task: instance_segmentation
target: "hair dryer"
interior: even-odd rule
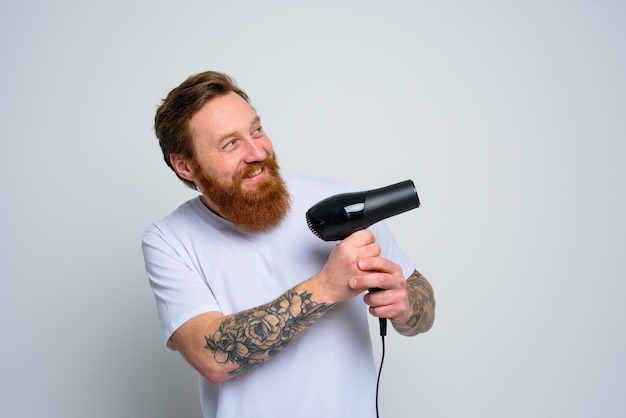
[[[402,182],[381,188],[367,191],[340,194],[329,197],[312,206],[306,213],[307,223],[312,232],[324,241],[342,240],[354,232],[364,229],[379,221],[415,208],[419,207],[420,203],[414,184],[410,179]]]
[[[342,240],[358,230],[365,229],[377,222],[390,217],[418,207],[420,203],[414,184],[410,179],[402,182],[381,188],[367,191],[340,194],[329,197],[312,206],[306,213],[307,222],[311,231],[324,241]],[[381,336],[386,335],[386,327],[387,323],[385,318],[379,318]],[[375,291],[381,289],[369,289]]]

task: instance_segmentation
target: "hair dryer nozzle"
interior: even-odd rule
[[[414,184],[412,180],[407,180],[402,182],[381,188],[366,191],[334,195],[319,202],[310,208],[306,214],[307,223],[312,232],[323,240],[328,241],[342,240],[351,234],[359,230],[364,229],[379,221],[415,208],[419,207],[420,203]]]

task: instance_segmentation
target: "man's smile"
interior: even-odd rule
[[[263,171],[263,167],[261,166],[260,165],[257,169],[249,173],[244,177],[247,178],[252,178],[258,176]]]

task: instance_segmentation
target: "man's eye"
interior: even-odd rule
[[[235,144],[236,146],[237,140],[235,139],[231,139],[224,143],[224,147],[225,149],[233,147]]]
[[[260,125],[259,127],[256,127],[253,131],[253,136],[255,137],[259,137],[263,135],[263,129]]]

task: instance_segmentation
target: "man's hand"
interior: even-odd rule
[[[394,327],[399,333],[409,336],[428,331],[433,326],[435,305],[433,289],[425,277],[415,270],[408,279],[404,279],[401,267],[387,259],[378,256],[360,259],[357,265],[364,273],[353,278],[350,283],[351,288],[360,291],[370,289],[377,289],[364,295],[364,301],[369,307],[370,314],[376,317],[390,319]]]
[[[378,257],[381,252],[380,246],[375,241],[375,237],[370,231],[362,230],[354,233],[336,245],[330,254],[328,260],[320,272],[310,280],[316,284],[315,294],[323,297],[324,301],[328,303],[335,303],[352,298],[360,293],[365,289],[352,287],[351,283],[354,279],[363,280],[362,276],[371,274],[371,272],[362,270],[358,264],[360,260],[366,260]]]
[[[361,291],[372,289],[377,289],[364,295],[364,301],[369,307],[369,313],[376,317],[389,318],[392,322],[405,321],[408,308],[407,282],[399,265],[383,257],[378,256],[363,258],[358,261],[358,266],[362,273],[351,280],[350,288]]]

